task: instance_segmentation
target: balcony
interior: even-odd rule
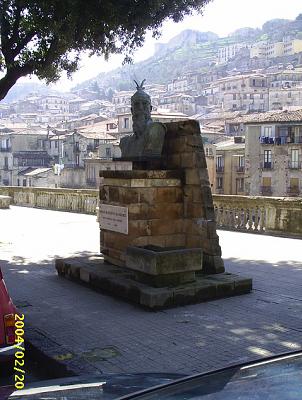
[[[275,144],[275,138],[271,137],[261,137],[259,138],[260,144],[264,144],[271,145]]]
[[[0,147],[0,152],[11,152],[12,150],[12,148],[10,147]]]
[[[224,166],[217,166],[216,164],[216,172],[219,173],[224,173]]]
[[[302,168],[302,164],[301,161],[289,161],[288,164],[288,168],[291,169],[300,169]]]
[[[97,183],[96,179],[91,179],[93,178],[89,179],[87,177],[86,182],[87,186],[90,188],[95,188],[97,187]]]
[[[274,167],[272,162],[261,162],[260,164],[260,168],[263,170],[272,170],[273,168]]]
[[[288,135],[286,136],[266,137],[261,137],[259,138],[260,144],[267,145],[278,145],[297,144],[302,144],[302,136],[298,136]]]
[[[286,192],[288,196],[298,196],[300,195],[300,191],[299,187],[295,186],[290,186],[292,187],[287,187]]]
[[[261,186],[260,189],[260,193],[264,196],[271,196],[272,194],[272,187],[270,186]]]
[[[245,166],[236,166],[236,172],[239,173],[244,173],[245,171]]]

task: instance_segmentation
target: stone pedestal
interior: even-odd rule
[[[157,170],[153,171],[135,170],[131,171],[108,171],[102,172],[103,181],[100,190],[100,205],[110,205],[128,208],[128,234],[106,230],[101,228],[101,251],[107,261],[120,266],[126,266],[126,251],[129,246],[145,246],[150,245],[164,247],[186,246],[185,230],[186,230],[183,207],[182,171]]]
[[[187,249],[179,247],[175,248],[166,248],[149,245],[144,247],[128,247],[126,253],[126,267],[134,271],[136,280],[150,285],[156,287],[174,286],[196,281],[195,280],[195,272],[200,272],[202,264],[202,249]]]
[[[141,246],[152,245],[164,247],[179,246],[185,248],[201,248],[203,252],[203,273],[224,273],[224,267],[216,227],[214,209],[203,146],[198,123],[190,120],[166,124],[167,132],[165,138],[163,153],[160,159],[133,160],[133,171],[101,171],[102,181],[100,189],[100,203],[128,207],[129,231],[127,236],[106,230],[101,230],[101,250],[106,260],[120,266],[125,266],[126,246]]]

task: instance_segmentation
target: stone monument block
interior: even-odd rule
[[[240,278],[232,274],[225,273],[216,227],[214,209],[203,145],[198,122],[193,120],[186,120],[164,124],[151,121],[151,98],[144,92],[143,83],[137,86],[137,92],[131,97],[131,105],[133,124],[133,135],[121,139],[122,160],[132,161],[133,171],[100,171],[101,180],[99,204],[100,238],[100,247],[103,258],[87,267],[88,273],[84,280],[110,293],[152,309],[157,309],[202,301],[245,293],[252,289],[251,279]],[[70,266],[57,266],[59,273],[69,275]]]

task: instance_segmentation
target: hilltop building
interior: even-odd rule
[[[289,37],[284,37],[282,41],[276,42],[261,41],[256,43],[251,47],[250,52],[250,58],[271,58],[294,55],[302,51],[302,40]]]

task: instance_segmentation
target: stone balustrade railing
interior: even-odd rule
[[[8,187],[0,187],[0,195],[6,195],[11,197],[11,204],[15,205],[49,209],[56,210],[67,211],[91,214],[96,214],[98,191],[91,189],[76,189],[54,188],[21,187]]]
[[[217,226],[218,229],[236,230],[241,231],[257,233],[268,233],[282,235],[289,235],[302,236],[302,198],[279,198],[256,196],[258,197],[246,196],[224,195],[213,195],[214,204]]]
[[[259,233],[272,233],[284,235],[295,235],[302,238],[302,198],[279,198],[256,196],[258,197],[227,195],[213,195],[214,204],[218,229],[223,229]],[[11,196],[11,204],[16,205],[91,214],[96,214],[98,201],[98,191],[91,189],[40,188],[28,187],[0,187],[0,195]]]

